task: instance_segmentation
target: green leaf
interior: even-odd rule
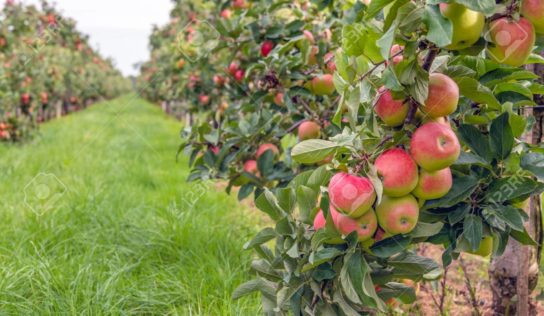
[[[286,187],[286,188],[277,189],[276,191],[278,203],[281,208],[288,213],[292,212],[295,206],[296,202],[296,195],[294,190],[290,187]]]
[[[412,239],[410,236],[397,235],[377,242],[371,247],[372,252],[377,256],[381,258],[387,258],[393,255],[401,252],[406,249],[409,245]]]
[[[491,148],[496,155],[496,158],[504,160],[509,156],[512,150],[514,143],[514,138],[512,130],[509,123],[509,116],[506,111],[494,120],[492,122],[490,129],[490,142]]]
[[[312,268],[321,264],[329,261],[341,255],[343,252],[335,248],[323,248],[315,252],[311,253],[309,259],[310,267]]]
[[[497,84],[493,92],[497,95],[503,92],[515,92],[520,94],[528,98],[529,99],[533,99],[533,94],[530,89],[526,87],[522,84],[517,82],[502,82],[498,84]]]
[[[481,84],[476,80],[472,78],[468,77],[455,77],[454,79],[457,83],[460,90],[460,94],[464,96],[477,103],[490,105],[489,106],[494,109],[500,109],[501,105],[492,92],[489,88]]]
[[[328,184],[333,175],[333,173],[327,169],[327,166],[321,166],[313,171],[311,175],[308,179],[306,185],[307,186],[313,189],[314,191],[319,192],[320,187]]]
[[[530,172],[537,177],[539,181],[544,181],[544,154],[538,153],[528,153],[521,157],[521,168]]]
[[[483,235],[483,226],[481,217],[471,214],[470,214],[465,217],[463,228],[463,235],[469,243],[472,250],[475,251],[479,248]]]
[[[471,207],[467,204],[459,204],[461,205],[457,205],[454,209],[449,211],[448,214],[448,220],[450,224],[450,225],[454,225],[457,223],[461,222],[469,212]]]
[[[528,64],[544,64],[544,57],[534,53],[532,54],[531,54],[525,63]]]
[[[481,166],[487,168],[491,168],[491,167],[487,161],[483,158],[477,155],[470,153],[465,152],[461,152],[459,157],[455,163],[453,164],[458,165],[476,165]]]
[[[389,265],[395,268],[395,272],[397,273],[401,271],[416,275],[418,278],[440,268],[438,264],[433,259],[420,256],[410,252],[406,252],[387,261]]]
[[[473,152],[488,161],[492,160],[491,159],[491,150],[490,146],[489,141],[485,135],[477,128],[471,125],[463,124],[458,127],[458,132],[462,142],[466,144]]]
[[[330,141],[323,140],[317,139],[313,139],[304,141],[296,145],[292,150],[291,154],[293,159],[299,163],[308,164],[313,164],[321,161],[334,152],[338,148],[337,144]]]
[[[397,25],[393,25],[376,43],[380,49],[381,54],[384,59],[388,59],[390,55],[391,48],[393,44],[395,36],[396,26]]]
[[[371,1],[365,15],[366,19],[370,19],[376,15],[378,13],[386,6],[390,3],[394,1],[395,0],[374,0],[372,1]]]
[[[258,291],[262,291],[263,295],[267,294],[267,296],[275,296],[275,291],[270,283],[262,279],[255,279],[249,281],[242,284],[234,291],[232,295],[232,299],[235,300],[248,295],[252,293]]]
[[[246,250],[253,247],[261,245],[275,238],[276,238],[277,235],[274,229],[267,227],[261,231],[250,241],[245,244],[244,247]]]
[[[312,210],[316,207],[318,197],[319,193],[306,186],[299,186],[297,189],[297,199],[299,207],[300,215],[300,220],[305,223],[309,224],[312,222],[311,215]]]
[[[435,223],[432,223],[418,222],[416,226],[412,232],[409,234],[414,238],[418,238],[429,237],[434,235],[440,232],[444,225],[444,223],[439,222]]]
[[[541,186],[531,178],[517,175],[499,179],[491,183],[487,191],[486,200],[491,204],[501,204],[508,201],[515,200],[524,200],[532,194],[537,193]]]
[[[462,176],[454,178],[453,185],[451,189],[446,196],[435,200],[431,200],[426,203],[424,207],[425,209],[440,208],[446,208],[451,207],[462,201],[466,200],[474,191],[478,185],[479,182],[477,178],[470,176]]]
[[[265,191],[256,199],[255,203],[258,208],[262,211],[269,215],[273,220],[278,220],[282,217],[284,212],[279,205],[277,200],[273,193],[266,188]]]
[[[405,89],[399,81],[392,67],[388,67],[384,70],[382,78],[384,82],[384,86],[388,89],[394,91],[401,91]]]
[[[536,246],[538,245],[531,237],[525,229],[521,232],[514,230],[513,229],[510,233],[511,238],[512,237],[523,245]]]
[[[496,215],[513,229],[522,232],[524,229],[523,223],[523,219],[521,215],[518,210],[514,207],[509,205],[507,206],[497,205],[499,206],[494,207]]]
[[[440,47],[446,46],[452,43],[453,30],[453,26],[450,20],[444,17],[439,10],[438,5],[427,5],[425,8],[425,12],[423,16],[423,20],[427,27],[427,39],[435,44]]]
[[[461,4],[472,10],[482,12],[487,15],[490,15],[494,13],[496,8],[496,4],[495,0],[480,0],[476,1],[472,0],[454,0],[454,2]]]

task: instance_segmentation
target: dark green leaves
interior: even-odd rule
[[[396,235],[395,236],[379,241],[371,247],[372,252],[377,256],[382,258],[386,258],[401,252],[407,248],[410,243],[412,238],[408,236]]]
[[[521,159],[521,167],[526,170],[530,172],[537,177],[540,181],[544,181],[544,155],[540,153],[526,153]]]
[[[330,141],[315,139],[304,141],[296,145],[293,149],[291,154],[293,159],[299,163],[310,164],[316,163],[321,161],[334,152],[338,146],[336,143]]]
[[[462,201],[466,200],[474,191],[478,185],[479,182],[477,178],[470,176],[455,177],[452,188],[447,195],[439,199],[435,200],[428,201],[425,205],[425,209],[430,209],[439,207],[444,208],[451,207]]]
[[[501,204],[507,201],[516,200],[523,200],[527,198],[532,194],[537,193],[542,186],[531,178],[518,175],[514,175],[509,177],[499,179],[491,183],[487,191],[486,199],[489,203],[496,204]]]
[[[434,5],[427,5],[423,16],[423,20],[426,25],[428,30],[427,37],[428,40],[436,44],[437,46],[442,47],[449,45],[452,42],[453,28],[451,21],[443,16],[440,12],[438,6]]]
[[[487,15],[491,15],[495,12],[496,4],[495,0],[480,0],[476,1],[472,0],[455,0],[454,2],[461,4],[472,10],[482,12]]]
[[[503,160],[507,158],[510,154],[512,150],[514,143],[514,137],[509,122],[509,117],[508,113],[503,113],[492,122],[490,129],[490,142],[491,148],[495,154],[496,158]]]
[[[479,248],[480,243],[483,236],[483,226],[481,217],[471,214],[470,214],[465,217],[463,228],[463,235],[469,243],[472,250],[475,251]]]

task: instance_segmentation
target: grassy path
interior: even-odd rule
[[[42,126],[40,137],[22,146],[0,146],[0,314],[41,315],[95,315],[142,314],[165,315],[257,315],[257,297],[234,302],[229,299],[233,289],[247,277],[249,254],[240,249],[253,230],[251,222],[242,213],[234,200],[210,186],[184,183],[187,174],[186,161],[174,162],[178,143],[179,123],[165,116],[159,109],[131,96],[96,105],[85,111]]]

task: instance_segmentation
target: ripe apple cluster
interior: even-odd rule
[[[459,88],[452,79],[441,73],[430,74],[428,97],[425,103],[420,105],[418,117],[421,123],[410,139],[409,150],[399,147],[387,149],[376,158],[374,165],[383,185],[383,195],[379,203],[372,181],[367,177],[352,173],[342,172],[335,174],[330,181],[328,188],[331,206],[329,211],[337,231],[344,235],[357,231],[360,241],[368,245],[376,241],[393,235],[410,233],[417,225],[420,206],[427,200],[438,199],[446,195],[452,187],[453,181],[450,167],[459,157],[461,148],[458,138],[448,123],[447,116],[456,111],[459,99]],[[396,127],[403,125],[409,112],[409,105],[403,100],[395,100],[390,91],[382,88],[379,93],[375,108],[376,113],[387,126]],[[309,123],[299,128],[299,139],[306,139],[300,135],[302,128],[304,132],[302,136],[315,135],[316,129]],[[322,229],[325,224],[325,218],[321,210],[314,220],[314,229]]]

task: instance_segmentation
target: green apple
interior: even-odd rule
[[[440,3],[440,10],[442,14],[450,20],[453,26],[453,34],[452,43],[445,48],[452,50],[459,50],[467,48],[471,46],[478,41],[482,34],[485,24],[485,17],[483,13],[471,10],[461,4],[455,3],[450,4]]]

